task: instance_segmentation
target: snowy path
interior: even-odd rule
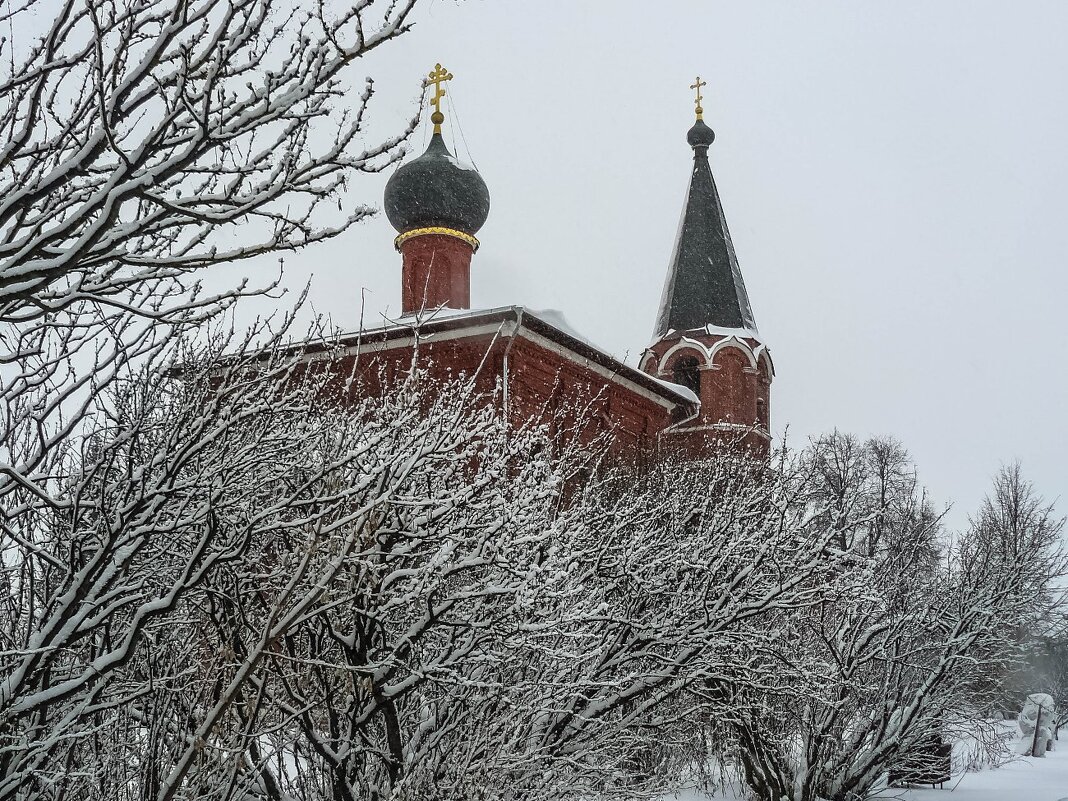
[[[1043,759],[1023,758],[997,769],[965,774],[946,784],[944,789],[917,789],[906,791],[887,791],[878,797],[906,801],[1061,801],[1068,798],[1068,743],[1062,743],[1062,750],[1051,752]]]
[[[1043,759],[1022,758],[1000,768],[956,776],[941,789],[884,790],[876,797],[888,801],[1068,801],[1068,743],[1062,738],[1062,750],[1051,752]],[[711,799],[703,794],[688,790],[678,795],[675,801],[739,801],[737,796],[715,796]]]

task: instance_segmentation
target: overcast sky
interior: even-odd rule
[[[1063,494],[1068,426],[1065,373],[1068,212],[1068,2],[844,2],[768,3],[667,0],[432,0],[417,13],[415,30],[361,64],[376,81],[372,137],[397,130],[412,114],[421,78],[440,60],[456,77],[449,87],[466,142],[446,122],[447,143],[474,161],[491,189],[492,209],[472,268],[473,306],[516,304],[561,310],[584,335],[633,364],[649,341],[692,162],[684,134],[693,121],[691,84],[698,73],[705,81],[705,118],[718,134],[710,157],[758,324],[778,367],[772,395],[773,427],[796,443],[835,427],[862,435],[893,434],[913,453],[937,502],[955,502],[950,520],[958,525],[977,504],[999,464],[1016,459],[1050,499]],[[393,231],[382,216],[325,245],[287,257],[288,281],[298,285],[313,275],[311,302],[343,327],[357,324],[363,289],[368,317],[399,310],[400,260],[392,247]],[[385,176],[370,176],[358,185],[360,199],[379,205]],[[421,129],[412,146],[421,153],[427,133]]]

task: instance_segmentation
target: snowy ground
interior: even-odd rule
[[[1050,752],[1044,759],[1019,758],[999,768],[967,773],[955,777],[941,789],[898,789],[884,790],[875,797],[889,801],[1068,801],[1068,741],[1061,737],[1061,750]],[[702,793],[685,792],[677,796],[677,801],[741,801],[738,796],[716,796],[711,799]]]
[[[1061,739],[1061,750],[1048,753],[1043,759],[1021,758],[999,768],[963,774],[945,785],[944,789],[915,789],[907,791],[884,791],[880,798],[893,798],[907,801],[1068,801],[1068,743]]]

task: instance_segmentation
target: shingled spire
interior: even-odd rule
[[[702,328],[709,324],[717,327],[756,330],[756,326],[720,199],[707,157],[708,149],[716,135],[702,120],[700,79],[692,88],[698,89],[696,122],[686,136],[695,153],[693,171],[662,298],[654,335],[657,340],[672,331],[684,331]]]

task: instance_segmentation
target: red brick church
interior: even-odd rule
[[[697,82],[696,121],[686,135],[694,156],[689,190],[667,275],[653,337],[636,368],[623,363],[571,330],[557,313],[512,306],[481,310],[470,309],[471,262],[480,245],[476,235],[490,213],[489,189],[477,171],[453,156],[441,135],[443,83],[452,77],[438,65],[431,75],[434,132],[426,152],[398,168],[385,186],[385,214],[398,233],[394,243],[400,254],[402,316],[394,322],[359,333],[360,373],[372,388],[409,370],[413,356],[434,373],[472,376],[479,388],[497,395],[507,416],[518,423],[535,418],[557,426],[580,421],[584,438],[608,434],[617,452],[650,453],[664,448],[696,455],[725,440],[740,443],[759,455],[767,452],[770,441],[770,386],[775,372],[771,357],[759,335],[707,155],[716,135],[703,121],[699,78]]]

